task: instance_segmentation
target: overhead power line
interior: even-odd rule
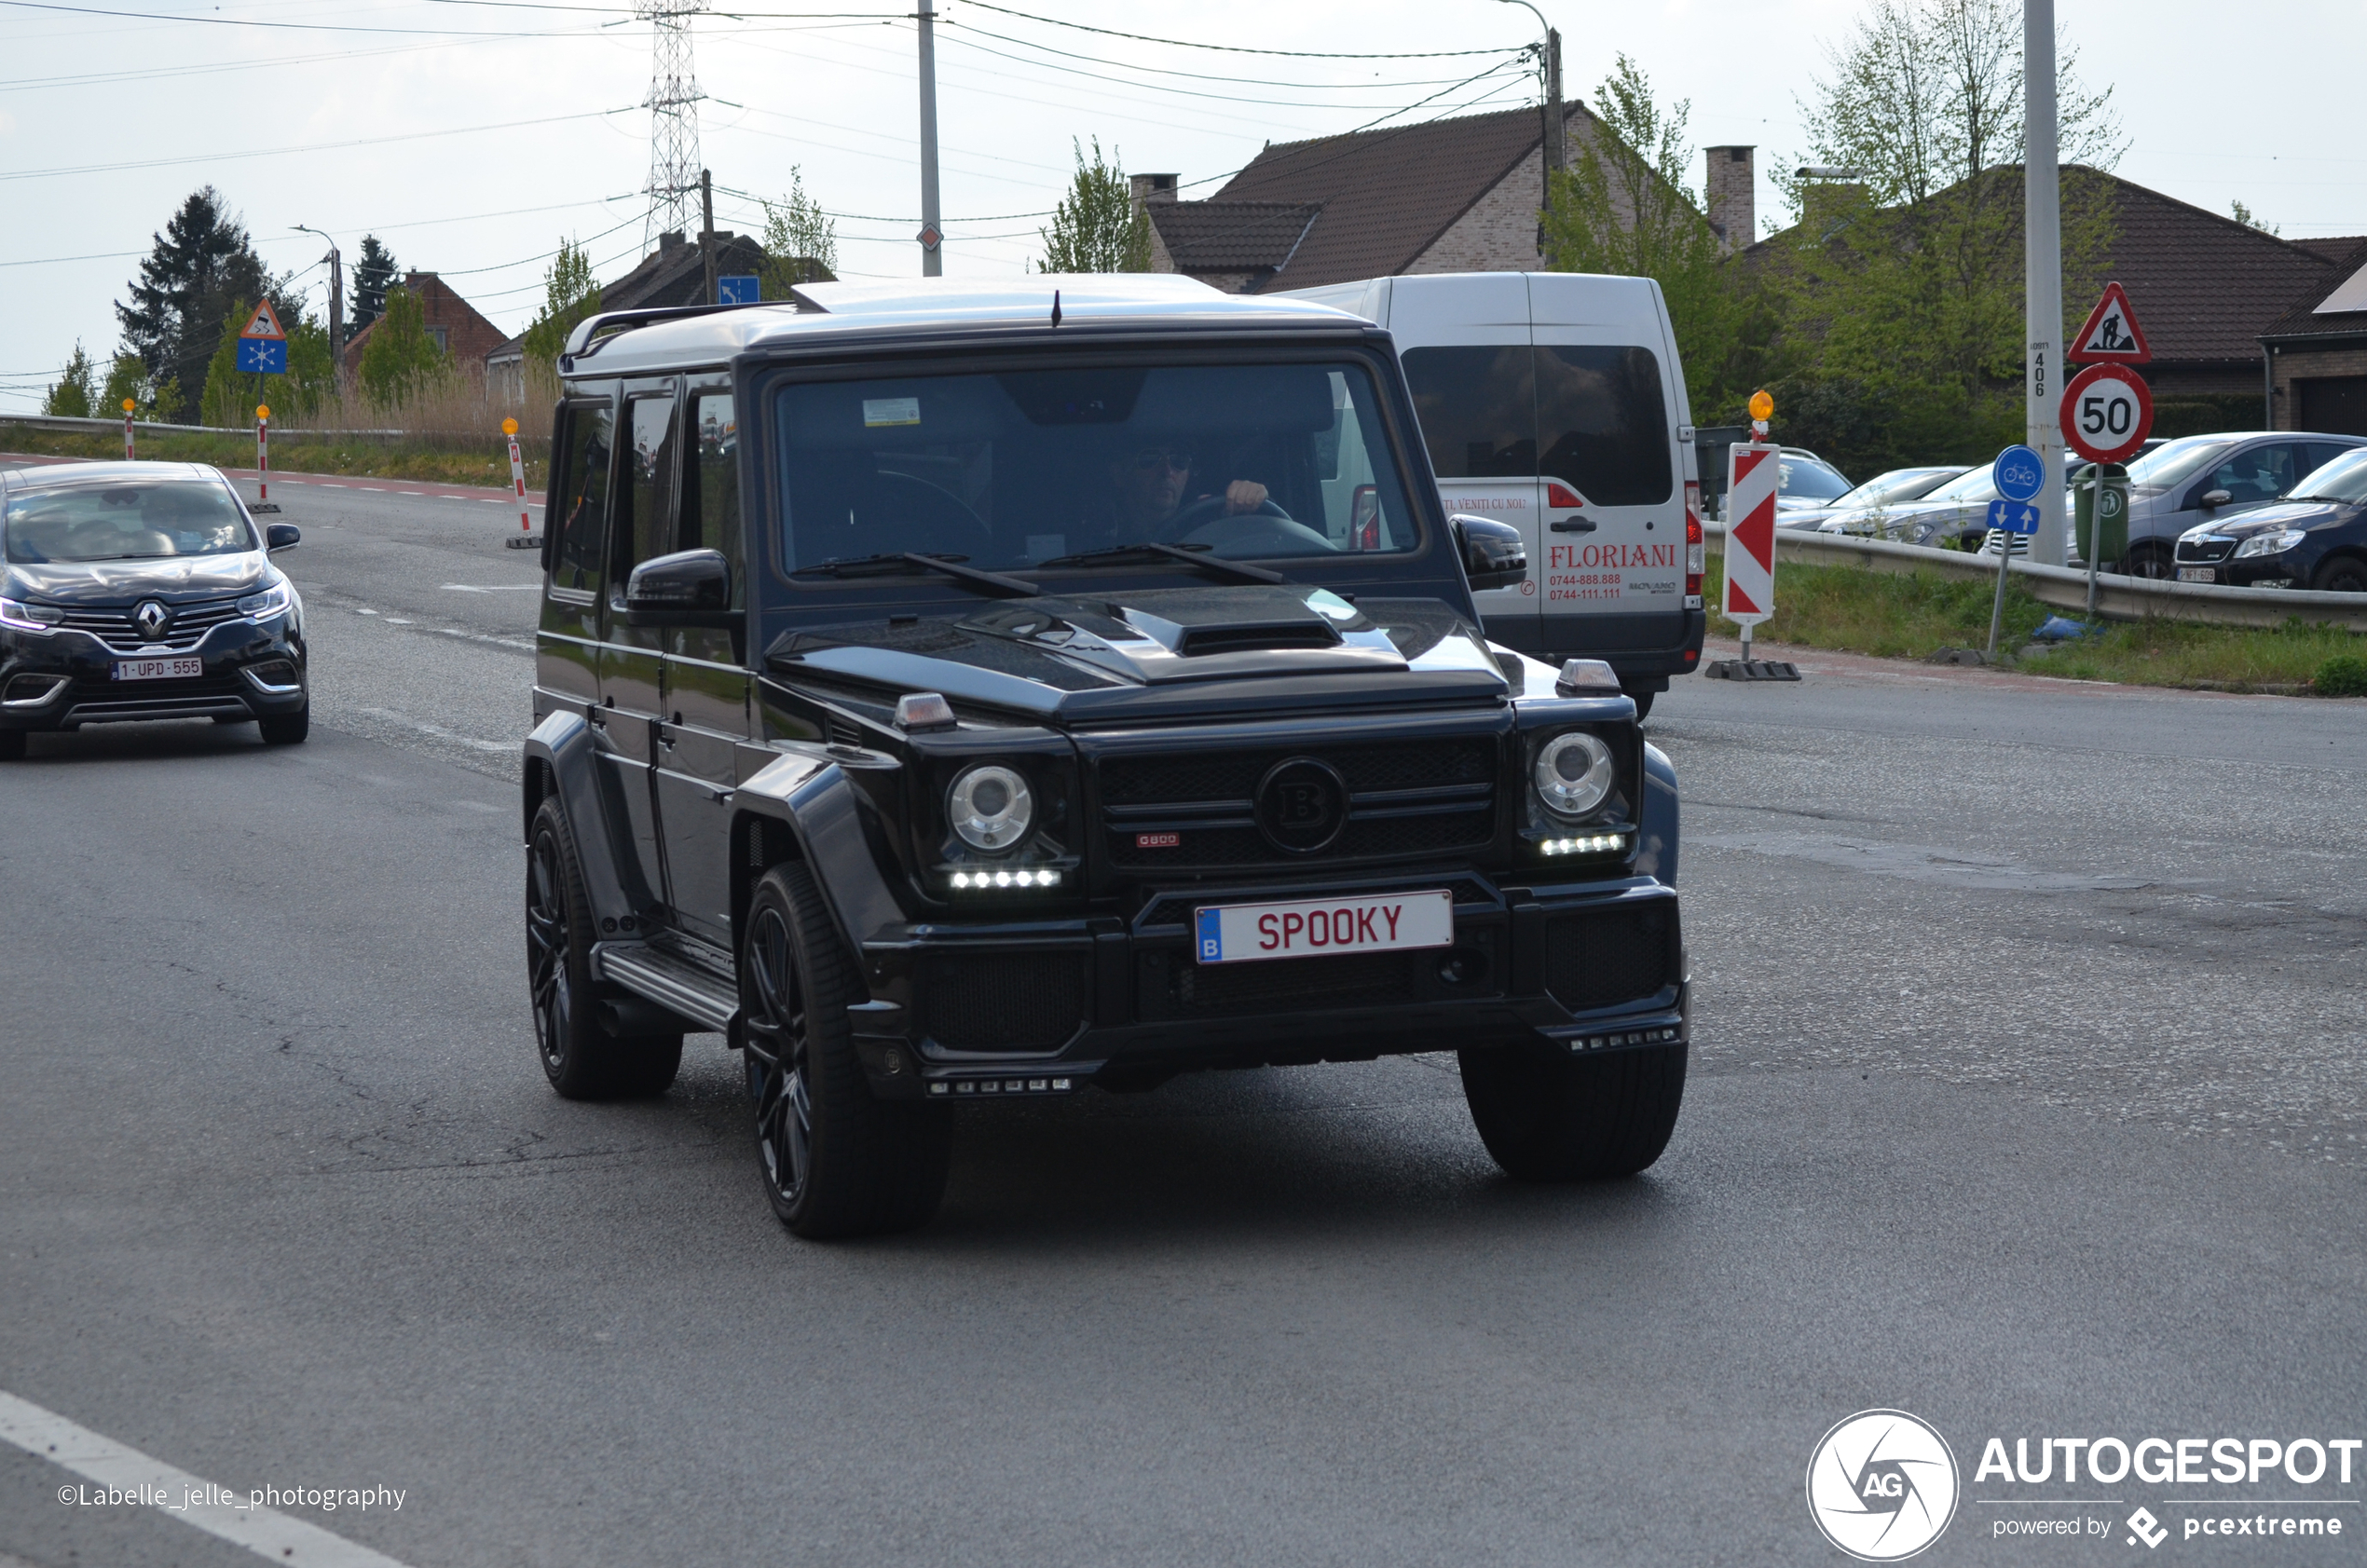
[[[941,18],[941,24],[961,27],[966,34],[986,37],[1073,60],[1121,69],[1243,86],[1268,86],[1293,89],[1385,89],[1440,85],[1441,79],[1347,83],[1292,81],[1243,77],[1234,74],[1189,72],[1127,61],[1057,48],[1048,45],[995,33],[949,18]]]
[[[534,126],[599,118],[639,110],[638,104],[616,109],[584,112],[483,125],[378,136],[336,143],[138,160],[38,170],[0,172],[0,182],[234,160],[246,158],[348,149],[455,135],[474,134]]]
[[[1357,53],[1274,49],[1170,39],[1124,32],[1037,16],[978,0],[960,0],[964,4],[1040,23],[1141,42],[1216,51],[1293,58],[1366,60],[1434,59],[1498,55],[1512,51],[1505,48],[1388,53]]]
[[[494,38],[546,37],[564,35],[549,32],[488,32],[449,29],[428,29],[295,22],[103,8],[53,3],[49,0],[0,0],[0,5],[17,8],[152,20],[298,31]]]

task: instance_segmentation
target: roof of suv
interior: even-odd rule
[[[819,283],[798,286],[794,302],[719,308],[658,320],[592,342],[605,317],[591,317],[571,334],[566,372],[572,376],[644,374],[724,362],[748,350],[832,344],[859,337],[902,338],[1073,331],[1365,329],[1370,325],[1343,311],[1301,300],[1225,294],[1188,278],[1165,274],[1034,275],[1021,280],[920,280],[878,283]]]
[[[212,465],[149,460],[111,460],[88,462],[73,461],[25,468],[0,470],[0,489],[32,489],[140,480],[177,479],[223,481],[224,476]]]

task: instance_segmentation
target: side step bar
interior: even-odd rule
[[[707,968],[666,949],[637,943],[605,943],[595,946],[593,968],[595,977],[614,983],[707,1029],[728,1032],[740,1009],[735,989]]]

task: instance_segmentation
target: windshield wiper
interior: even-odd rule
[[[814,566],[798,568],[789,575],[796,577],[825,575],[845,578],[884,574],[899,567],[916,567],[938,572],[974,589],[1004,596],[1036,596],[1042,592],[1038,585],[1025,580],[962,565],[968,557],[953,553],[927,554],[907,552],[893,552],[861,557],[832,558]]]
[[[1039,567],[1073,566],[1113,561],[1129,557],[1162,556],[1206,567],[1245,581],[1271,584],[1287,583],[1290,579],[1283,574],[1266,568],[1208,554],[1211,546],[1187,547],[1156,542],[1142,542],[1096,551],[1060,556],[1036,563]]]

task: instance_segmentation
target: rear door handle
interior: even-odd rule
[[[1579,533],[1594,531],[1597,525],[1594,520],[1581,517],[1572,517],[1553,522],[1548,525],[1551,531],[1561,533]]]

